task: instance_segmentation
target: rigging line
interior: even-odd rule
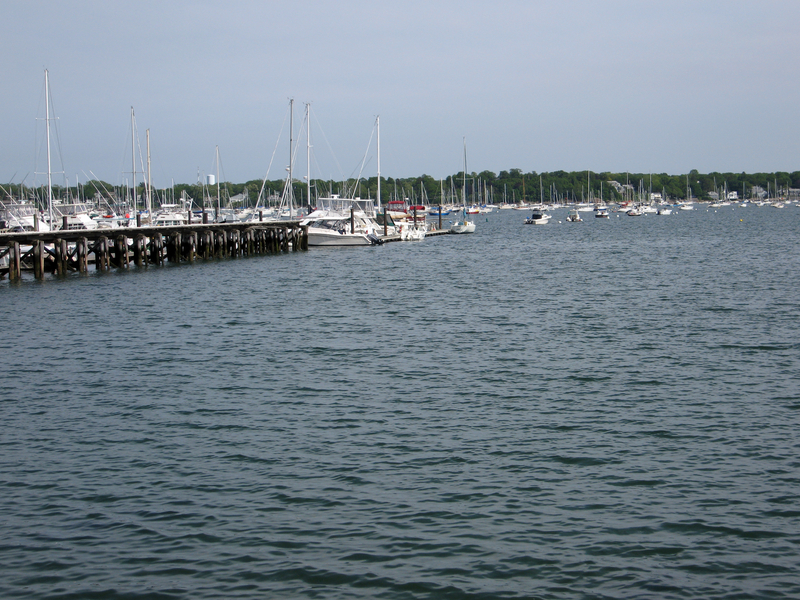
[[[291,158],[293,166],[297,155],[297,153],[299,149],[299,143],[303,130],[302,125],[301,123],[301,127],[298,132],[297,139],[294,147],[292,151],[292,156]]]
[[[358,175],[354,184],[353,191],[355,191],[357,185],[361,178],[365,164],[366,164],[367,158],[371,145],[371,143],[375,133],[375,124],[372,130],[368,144],[366,149]]]
[[[316,120],[316,111],[314,114],[315,122],[325,141],[331,153],[333,159],[336,165],[339,170],[339,175],[342,176],[343,174],[342,168],[335,154],[327,137],[318,120]]]
[[[135,139],[136,145],[137,150],[138,148],[138,152],[140,163],[141,171],[139,172],[143,174],[143,181],[140,183],[143,183],[146,190],[147,184],[147,174],[145,170],[144,159],[143,160],[141,145],[139,136],[137,135]],[[132,158],[135,160],[135,157]],[[134,121],[135,123],[135,116]],[[135,190],[134,193],[135,196]]]
[[[36,186],[37,180],[36,175],[39,174],[38,163],[41,150],[39,146],[39,121],[42,120],[38,116],[42,111],[42,100],[45,96],[46,84],[43,80],[39,98],[39,103],[37,107],[36,118],[36,125],[34,135],[34,140],[33,149],[34,155],[33,159],[34,165],[34,187]],[[46,114],[45,119],[48,118]]]
[[[127,148],[131,145],[127,143],[131,140],[128,137],[128,129],[126,126],[126,133],[125,144],[124,148],[120,162],[119,172],[122,179],[124,180],[124,176],[127,172],[123,166],[126,162],[127,156]],[[120,181],[120,186],[122,185],[123,181]]]
[[[113,198],[112,194],[107,189],[102,181],[98,179],[96,175],[90,170],[89,171],[93,179],[93,180],[100,184],[100,185],[103,189],[109,198]],[[82,170],[82,172],[88,181],[90,179],[86,172]]]
[[[283,122],[269,164],[260,189],[256,204],[256,208],[258,207],[263,198],[263,194],[266,182],[268,179],[271,168],[274,160],[286,121],[289,112],[289,108],[287,106],[287,110],[284,116]]]
[[[59,157],[59,161],[61,165],[62,171],[58,173],[64,174],[65,183],[65,187],[67,187],[66,178],[66,171],[64,165],[63,158],[63,154],[61,144],[61,139],[59,134],[58,117],[55,117],[51,120],[55,121],[55,131],[56,143],[58,150]],[[50,104],[51,110],[55,116],[57,114],[53,100],[52,93],[52,88],[50,88]]]

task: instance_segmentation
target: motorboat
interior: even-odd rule
[[[45,220],[43,215],[39,212],[35,205],[26,203],[6,202],[0,201],[0,221],[3,227],[15,232],[30,231],[50,231],[50,226]]]
[[[405,221],[399,228],[399,233],[401,241],[421,241],[425,239],[426,233],[426,228],[423,226],[417,226]]]
[[[579,210],[570,210],[568,216],[566,217],[566,221],[571,222],[581,222],[584,220],[580,217]]]
[[[542,210],[534,209],[530,218],[525,219],[525,224],[532,224],[541,225],[546,224],[550,221],[551,216],[547,214]]]
[[[351,225],[349,217],[342,215],[333,214],[317,215],[313,214],[310,218],[301,221],[301,225],[308,226],[308,246],[368,246],[382,243],[374,233],[365,231],[360,223],[357,231]]]
[[[610,218],[609,209],[606,207],[599,207],[595,209],[595,218],[606,218],[606,219]]]
[[[183,213],[168,211],[161,211],[155,215],[152,225],[157,227],[166,226],[179,226],[187,224],[187,215]]]
[[[350,199],[333,195],[332,197],[318,199],[316,209],[300,222],[300,226],[308,226],[308,246],[369,246],[383,243],[379,236],[383,231],[383,227],[379,225],[372,214],[374,210],[371,201],[362,200],[358,198]]]

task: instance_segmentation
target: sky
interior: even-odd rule
[[[289,161],[289,99],[294,99],[295,176],[307,174],[305,104],[311,103],[311,178],[340,180],[360,173],[371,178],[377,173],[376,117],[380,116],[380,167],[382,177],[447,176],[463,170],[465,144],[468,172],[520,169],[525,172],[572,171],[654,173],[800,171],[800,3],[796,0],[579,0],[337,1],[187,0],[120,2],[113,0],[3,0],[3,27],[0,39],[3,90],[0,106],[0,181],[33,185],[46,180],[44,71],[48,70],[52,102],[51,141],[53,182],[60,184],[97,178],[117,186],[131,179],[131,106],[136,116],[137,172],[146,164],[146,130],[150,130],[152,182],[157,187],[193,182],[217,169],[217,147],[222,181],[284,178]]]

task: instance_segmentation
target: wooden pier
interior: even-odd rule
[[[204,260],[308,250],[308,231],[296,221],[277,221],[273,222],[198,224],[161,227],[105,228],[90,230],[64,230],[45,232],[0,233],[0,260],[8,256],[8,266],[0,269],[0,279],[7,274],[10,280],[19,280],[23,271],[32,271],[37,279],[42,279],[48,273],[64,275],[70,272],[87,272],[91,261],[97,271],[115,268],[128,268],[132,262],[137,267]]]

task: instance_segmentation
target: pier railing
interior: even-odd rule
[[[20,279],[22,271],[32,271],[39,280],[49,273],[65,275],[69,272],[87,272],[92,262],[95,269],[128,268],[131,263],[139,267],[150,265],[162,265],[166,262],[193,262],[199,259],[226,258],[304,250],[308,250],[308,231],[297,221],[278,221],[272,222],[198,224],[153,227],[111,228],[88,230],[64,230],[45,232],[0,233],[0,264],[7,262],[7,266],[0,266],[0,277],[8,276],[10,280]]]

